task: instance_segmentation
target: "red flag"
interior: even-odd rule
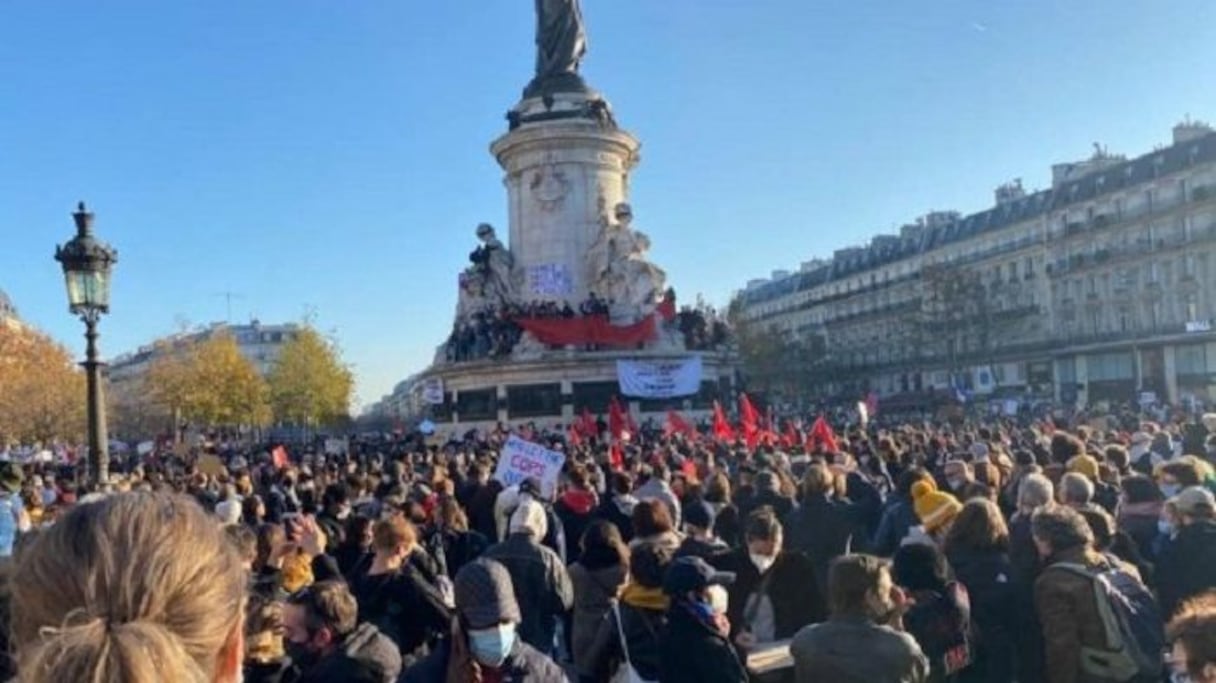
[[[814,451],[817,445],[821,445],[826,452],[833,453],[839,452],[839,450],[833,430],[822,415],[817,418],[812,427],[808,436],[807,447],[808,452]]]
[[[625,415],[619,402],[614,395],[610,401],[609,410],[609,432],[613,440],[621,440],[628,429]]]
[[[760,433],[760,417],[746,393],[741,393],[739,400],[740,419],[744,437],[747,444],[748,448],[755,448],[759,441]]]
[[[568,430],[568,440],[572,447],[577,447],[582,445],[583,437],[579,429],[577,422],[571,424]]]
[[[577,425],[577,427],[585,438],[593,438],[598,436],[598,426],[595,418],[586,407],[584,410],[581,420]]]
[[[618,471],[622,469],[624,465],[624,458],[623,451],[619,443],[619,442],[614,441],[610,447],[609,454],[609,462],[610,466],[613,471]]]
[[[734,431],[731,427],[719,402],[714,400],[713,407],[713,434],[714,438],[720,441],[732,441],[735,437]]]
[[[781,439],[781,444],[783,448],[792,448],[800,442],[799,436],[794,428],[793,422],[786,420],[785,429]]]
[[[696,480],[698,475],[696,463],[690,458],[685,460],[680,466],[681,471],[685,476],[689,481]]]
[[[273,466],[277,469],[282,469],[286,467],[289,461],[287,452],[284,446],[278,445],[271,452]]]
[[[682,417],[678,412],[670,408],[667,412],[667,418],[665,426],[665,431],[668,437],[675,434],[683,434],[690,439],[695,439],[697,434],[695,428]]]

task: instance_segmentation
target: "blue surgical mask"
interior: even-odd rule
[[[1167,536],[1172,536],[1174,529],[1174,525],[1170,521],[1159,519],[1157,525],[1160,533]]]
[[[515,624],[508,623],[487,629],[471,630],[468,633],[471,653],[479,663],[492,668],[498,668],[505,662],[515,643],[516,637]]]
[[[1167,484],[1163,483],[1159,485],[1159,489],[1166,498],[1171,498],[1179,494],[1182,488],[1180,484]]]

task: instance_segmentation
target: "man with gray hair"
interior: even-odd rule
[[[1062,477],[1058,492],[1060,504],[1070,507],[1079,511],[1083,511],[1090,508],[1094,494],[1094,484],[1084,475],[1077,472],[1069,472]]]

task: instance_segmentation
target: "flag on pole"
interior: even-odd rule
[[[823,450],[830,453],[837,453],[839,450],[835,435],[832,429],[823,416],[821,414],[813,424],[808,436],[807,447],[808,453],[815,451],[817,446],[822,446]]]
[[[746,393],[741,393],[739,400],[740,419],[744,437],[748,447],[754,449],[759,442],[760,432],[760,417]]]
[[[667,417],[665,425],[665,432],[668,437],[677,434],[682,434],[691,439],[695,439],[697,434],[695,428],[676,411],[670,408],[667,412]]]
[[[719,441],[732,441],[735,437],[734,431],[726,417],[722,407],[718,401],[714,401],[713,406],[713,423],[712,430],[714,438]]]
[[[609,451],[609,462],[610,466],[613,471],[620,471],[624,465],[624,458],[623,449],[618,441],[614,441],[611,445]]]
[[[613,396],[610,402],[608,423],[610,436],[615,440],[625,439],[628,432],[628,425],[622,408],[616,396]]]

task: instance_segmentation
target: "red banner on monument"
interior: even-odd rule
[[[639,322],[628,326],[612,326],[606,316],[588,316],[565,319],[546,319],[520,318],[515,321],[521,327],[531,333],[542,343],[553,346],[592,344],[611,346],[632,346],[655,339],[657,334],[654,316],[650,315]]]

